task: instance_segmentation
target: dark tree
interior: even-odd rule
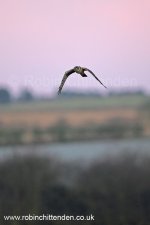
[[[18,98],[18,100],[23,101],[29,101],[33,100],[34,97],[33,96],[32,90],[31,92],[29,89],[23,89],[20,94]]]
[[[0,103],[9,103],[11,100],[11,94],[7,88],[0,88]]]

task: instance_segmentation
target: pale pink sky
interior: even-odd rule
[[[37,92],[48,93],[55,92],[61,81],[64,71],[65,71],[77,65],[88,67],[96,73],[109,88],[135,88],[140,86],[150,91],[150,0],[8,0],[0,1],[0,3],[0,85],[8,85],[12,90],[16,91],[23,87],[27,87],[31,88]],[[83,88],[86,90],[94,89],[99,90],[104,90],[93,77],[82,79],[79,75],[70,76],[65,88]]]

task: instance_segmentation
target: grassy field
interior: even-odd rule
[[[70,125],[77,126],[84,124],[88,122],[101,123],[107,121],[111,119],[118,119],[118,118],[126,120],[133,120],[137,119],[138,115],[138,112],[134,109],[114,109],[108,110],[104,109],[98,110],[88,110],[87,111],[79,110],[63,112],[59,111],[41,111],[43,112],[36,111],[38,112],[25,111],[1,113],[0,118],[0,123],[3,125],[13,127],[19,126],[24,127],[47,127],[51,125],[56,124],[59,120],[67,121]]]
[[[8,126],[15,126],[34,127],[32,126],[47,127],[56,123],[60,120],[64,120],[73,125],[78,125],[83,124],[87,122],[92,122],[99,123],[118,118],[126,120],[136,120],[138,117],[138,112],[137,108],[146,100],[145,96],[120,96],[115,97],[94,97],[68,98],[68,99],[60,97],[55,100],[37,101],[25,103],[16,103],[5,105],[0,105],[0,124]]]
[[[140,133],[145,136],[150,136],[150,124],[148,116],[148,110],[144,111],[142,107],[148,100],[148,97],[131,95],[132,96],[95,97],[65,98],[61,97],[54,100],[33,101],[26,103],[15,103],[0,106],[0,143],[18,143],[21,139],[25,142],[33,142],[36,138],[36,141],[44,141],[57,139],[61,139],[65,131],[73,138],[75,137],[79,139],[83,135],[87,139],[89,134],[91,138],[97,138],[99,132],[99,137],[106,136],[109,138],[116,136],[116,137],[123,136],[134,136]],[[53,133],[51,129],[54,129]],[[77,128],[78,132],[75,132]],[[79,132],[81,135],[77,135]],[[58,136],[56,138],[52,136]]]
[[[149,98],[148,97],[140,95],[132,95],[130,96],[122,96],[102,97],[83,97],[77,98],[73,97],[71,98],[67,98],[59,97],[53,100],[44,100],[25,103],[14,103],[0,106],[0,113],[6,112],[25,112],[23,111],[30,112],[57,111],[64,110],[68,111],[69,110],[92,110],[106,108],[119,108],[117,107],[123,108],[127,107],[134,108],[139,106],[145,101]]]

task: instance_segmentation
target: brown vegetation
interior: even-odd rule
[[[55,111],[37,111],[39,112],[34,111],[8,112],[1,112],[0,117],[0,124],[5,127],[22,127],[20,126],[31,128],[36,126],[41,127],[48,127],[57,123],[58,121],[63,120],[67,122],[69,124],[74,126],[78,126],[86,123],[87,122],[99,123],[108,121],[114,119],[119,118],[119,119],[135,121],[138,117],[138,111],[135,109],[131,109],[127,108],[125,109],[119,108],[115,108],[117,109],[111,109],[87,110]]]
[[[93,214],[95,219],[94,221],[78,221],[78,224],[93,225],[148,225],[150,220],[150,162],[150,156],[129,154],[108,158],[101,158],[86,167],[84,167],[79,164],[73,163],[69,164],[58,161],[54,158],[49,159],[45,159],[33,156],[21,157],[3,161],[0,162],[0,225],[9,224],[22,224],[24,225],[29,224],[29,221],[4,221],[3,216],[12,215],[38,215],[46,214],[57,215],[89,215]],[[51,224],[75,224],[75,221],[47,221]],[[41,221],[32,221],[32,224],[41,224]]]

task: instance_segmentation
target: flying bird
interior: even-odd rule
[[[71,74],[76,73],[80,74],[82,77],[87,77],[87,75],[83,72],[87,71],[93,75],[97,81],[99,81],[101,85],[102,85],[106,88],[107,88],[97,77],[90,69],[84,67],[76,66],[74,68],[67,71],[65,73],[62,80],[60,85],[59,87],[58,94],[61,94],[62,89],[67,79]]]

